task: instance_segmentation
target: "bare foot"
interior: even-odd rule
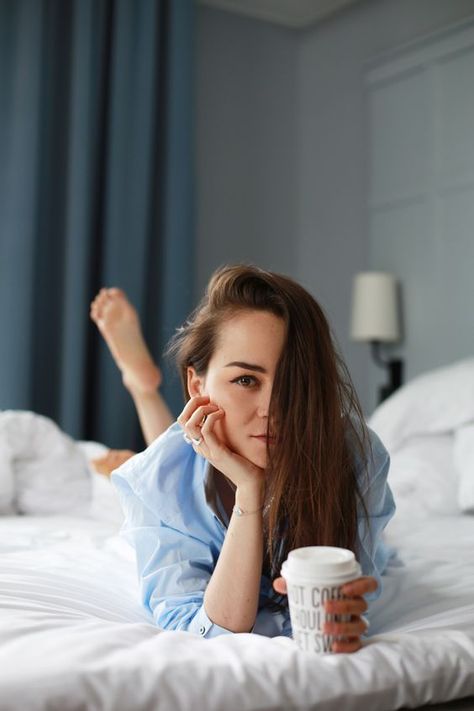
[[[91,463],[97,472],[104,475],[109,476],[111,472],[133,456],[134,456],[135,452],[128,450],[109,450],[105,455],[99,458],[91,460]]]
[[[154,362],[144,340],[136,310],[129,302],[124,292],[117,288],[102,288],[91,304],[90,317],[94,321],[105,340],[117,365],[120,369],[125,387],[132,392],[144,394],[156,391],[161,383],[161,372]]]

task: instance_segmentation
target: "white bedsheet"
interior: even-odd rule
[[[299,651],[291,640],[239,633],[206,641],[184,632],[161,632],[152,625],[150,616],[140,606],[132,551],[117,535],[117,521],[75,516],[44,517],[24,516],[0,517],[0,711],[96,709],[178,711],[269,709],[368,710],[381,711],[474,695],[474,517],[465,515],[429,515],[416,524],[408,516],[395,517],[387,531],[387,542],[397,546],[404,565],[395,560],[388,570],[382,597],[374,604],[370,639],[357,654],[314,656]],[[107,494],[107,486],[101,486],[102,496]]]

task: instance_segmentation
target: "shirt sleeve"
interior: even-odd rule
[[[382,575],[389,559],[395,551],[382,541],[382,534],[387,524],[393,516],[396,508],[393,496],[387,480],[390,464],[389,454],[375,433],[371,432],[372,446],[372,455],[369,459],[368,464],[369,485],[363,495],[368,514],[368,522],[362,507],[359,504],[358,523],[359,549],[358,554],[362,570],[362,574],[375,577],[378,583],[377,591],[364,596],[367,602],[372,602],[380,597],[382,590]]]
[[[210,546],[205,542],[162,521],[159,517],[131,487],[118,470],[111,476],[125,514],[125,520],[120,533],[135,549],[142,601],[151,611],[155,624],[165,630],[188,631],[204,638],[210,638],[233,632],[212,622],[205,611],[204,602],[204,593],[214,568],[214,563]]]

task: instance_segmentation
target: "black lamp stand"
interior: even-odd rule
[[[370,341],[371,351],[374,360],[378,365],[387,369],[389,374],[389,382],[379,388],[379,403],[383,402],[388,397],[402,385],[403,377],[403,361],[400,359],[383,359],[380,350],[381,341]]]

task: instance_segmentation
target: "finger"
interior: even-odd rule
[[[177,421],[183,428],[187,422],[196,409],[198,407],[205,404],[209,403],[210,398],[206,395],[207,396],[194,396],[189,400],[181,413],[177,419]]]
[[[220,409],[217,404],[210,403],[199,405],[190,417],[184,426],[196,429],[199,428],[199,432],[204,423],[208,415]]]
[[[281,594],[287,594],[287,587],[286,580],[282,577],[277,577],[273,582],[273,586],[276,591],[277,592]]]
[[[346,622],[325,622],[323,625],[323,632],[328,635],[348,637],[353,636],[359,636],[365,633],[367,629],[366,623],[361,618],[356,618],[356,621]]]
[[[331,647],[333,652],[338,653],[352,653],[358,651],[362,646],[361,639],[357,637],[353,637],[346,640],[337,640],[333,641]]]
[[[342,586],[341,589],[342,593],[350,597],[354,597],[363,595],[367,593],[374,592],[378,587],[378,582],[374,577],[364,576]]]
[[[368,605],[364,598],[360,597],[353,598],[342,600],[327,600],[324,605],[326,613],[339,615],[346,614],[359,615],[367,611]]]
[[[223,418],[225,414],[221,408],[209,413],[206,418],[205,422],[200,429],[201,436],[202,436],[207,447],[211,448],[216,452],[220,451],[222,452],[227,451],[227,448],[221,440],[219,440],[214,431],[214,427],[217,421]]]
[[[221,441],[217,439],[212,431],[213,422],[224,414],[223,411],[213,412],[206,416],[207,431],[203,433],[204,425],[199,431],[198,436],[190,441],[195,451],[209,460],[213,465],[217,467],[221,466],[222,454],[228,452],[227,448]]]
[[[203,436],[202,430],[203,424],[211,414],[215,413],[218,408],[215,404],[211,404],[199,406],[184,426],[184,428],[188,436],[197,440],[202,438]]]

